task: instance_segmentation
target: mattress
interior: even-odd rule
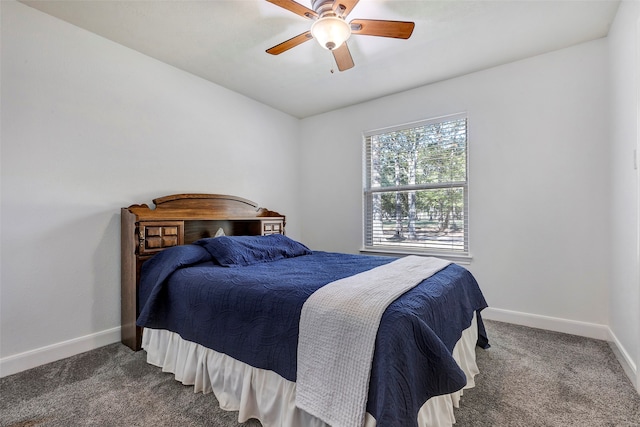
[[[272,393],[255,392],[258,400],[277,392],[279,398],[268,400],[286,412],[295,400],[300,315],[305,302],[319,289],[338,280],[392,263],[395,258],[365,256],[312,251],[281,235],[277,243],[260,239],[257,246],[252,243],[249,256],[242,240],[207,239],[202,245],[185,245],[165,250],[144,264],[140,286],[141,313],[137,323],[147,331],[162,331],[161,346],[151,339],[155,333],[146,332],[145,346],[150,355],[150,362],[183,377],[178,371],[195,369],[201,381],[206,384],[205,377],[220,375],[219,366],[234,366],[222,369],[223,387],[208,386],[214,391],[222,390],[221,407],[227,407],[225,393],[236,393],[237,384],[227,388],[229,380],[248,384],[252,387],[265,388]],[[468,360],[474,360],[475,345],[489,346],[479,311],[488,306],[473,276],[465,268],[452,264],[405,292],[384,310],[378,329],[370,374],[366,412],[381,425],[413,426],[420,422],[415,415],[429,398],[452,395],[453,403],[442,406],[448,408],[456,404],[456,393],[473,383],[474,369],[464,370]],[[269,425],[309,425],[305,424],[271,424],[262,403],[247,404],[256,411],[253,415]],[[267,372],[282,381],[251,382],[260,372]],[[245,412],[238,400],[228,408]],[[191,354],[189,363],[172,354]],[[210,359],[216,361],[216,373],[209,372]],[[475,340],[467,342],[461,338],[472,333]],[[455,351],[458,346],[471,347],[470,351]],[[238,241],[242,242],[242,252],[234,249]],[[294,417],[310,415],[295,410]],[[208,391],[198,386],[197,390]]]

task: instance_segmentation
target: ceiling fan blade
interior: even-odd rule
[[[269,2],[281,7],[294,13],[305,18],[312,19],[318,19],[318,14],[314,11],[292,0],[266,0]]]
[[[273,55],[277,55],[284,52],[305,42],[309,40],[314,39],[309,30],[286,41],[281,43],[266,50],[266,52]]]
[[[404,39],[408,39],[411,35],[415,26],[414,22],[400,21],[374,20],[363,19],[355,19],[350,22],[352,34],[387,37]]]
[[[347,16],[359,2],[359,0],[334,0],[333,11],[343,17],[343,18]]]
[[[354,67],[354,63],[346,42],[339,47],[339,48],[332,50],[333,55],[339,70],[340,71],[344,71],[353,67]]]

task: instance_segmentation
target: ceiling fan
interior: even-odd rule
[[[268,54],[276,55],[280,54],[307,41],[315,38],[323,48],[330,50],[334,57],[339,70],[344,71],[353,67],[354,62],[346,42],[351,34],[407,39],[411,36],[415,25],[414,22],[381,20],[355,19],[348,23],[344,20],[360,0],[311,0],[312,10],[292,0],[267,0],[267,1],[303,17],[314,21],[309,30],[266,50]]]

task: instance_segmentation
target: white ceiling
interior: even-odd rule
[[[22,0],[23,3],[140,52],[297,117],[302,118],[431,83],[606,36],[619,4],[618,0],[535,0],[468,1],[456,0],[437,1],[425,0],[361,0],[346,19],[359,18],[415,21],[416,27],[410,40],[353,35],[348,43],[355,63],[355,68],[340,73],[335,66],[331,53],[311,40],[277,56],[268,55],[265,50],[309,29],[312,22],[264,0],[174,0],[170,1],[96,0],[52,0],[40,1]],[[310,0],[299,0],[310,9]]]

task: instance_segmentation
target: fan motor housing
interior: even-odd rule
[[[325,13],[329,12],[333,13],[333,7],[334,1],[332,0],[312,0],[312,9],[321,16]]]

